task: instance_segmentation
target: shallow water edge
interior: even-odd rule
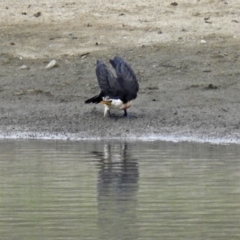
[[[52,140],[76,141],[98,141],[105,140],[140,141],[154,141],[177,142],[194,142],[199,143],[222,144],[240,144],[240,139],[232,137],[212,137],[201,135],[191,135],[169,134],[155,134],[138,136],[134,135],[129,136],[125,137],[115,137],[93,136],[86,136],[86,134],[76,133],[78,134],[68,133],[57,133],[35,132],[26,132],[4,133],[0,132],[0,139],[21,139]]]

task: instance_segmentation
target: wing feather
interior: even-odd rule
[[[112,60],[110,60],[111,65],[112,65],[116,72],[118,82],[119,82],[124,90],[126,100],[129,101],[134,99],[137,97],[137,93],[139,90],[139,86],[137,78],[135,73],[131,67],[126,61],[121,58],[117,56]]]
[[[117,97],[117,96],[122,94],[123,92],[123,90],[117,79],[113,74],[102,61],[97,61],[96,73],[100,89],[104,92],[104,94],[110,97]]]

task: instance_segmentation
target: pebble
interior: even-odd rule
[[[206,42],[207,41],[202,39],[200,42],[205,44]]]
[[[19,69],[23,70],[28,69],[30,69],[28,66],[24,65],[22,65]]]
[[[45,68],[48,69],[50,69],[58,66],[57,61],[55,60],[53,60],[49,62]]]
[[[41,16],[41,12],[38,12],[33,15],[33,16],[37,17]]]

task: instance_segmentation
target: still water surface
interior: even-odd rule
[[[0,141],[0,239],[34,240],[51,239],[73,240],[78,239],[102,239],[106,240],[121,239],[205,239],[239,239],[240,235],[240,147],[236,145],[216,145],[189,143],[150,142],[110,142],[100,141],[96,142],[34,141],[18,141]]]

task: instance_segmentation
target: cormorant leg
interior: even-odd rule
[[[106,105],[104,105],[104,119],[107,113],[108,115],[109,117],[110,115],[110,111],[108,106]]]
[[[128,114],[126,109],[124,109],[124,115],[122,116],[127,117],[128,117]]]
[[[134,116],[128,114],[126,108],[124,111],[123,117],[132,118],[136,118],[138,117]]]

